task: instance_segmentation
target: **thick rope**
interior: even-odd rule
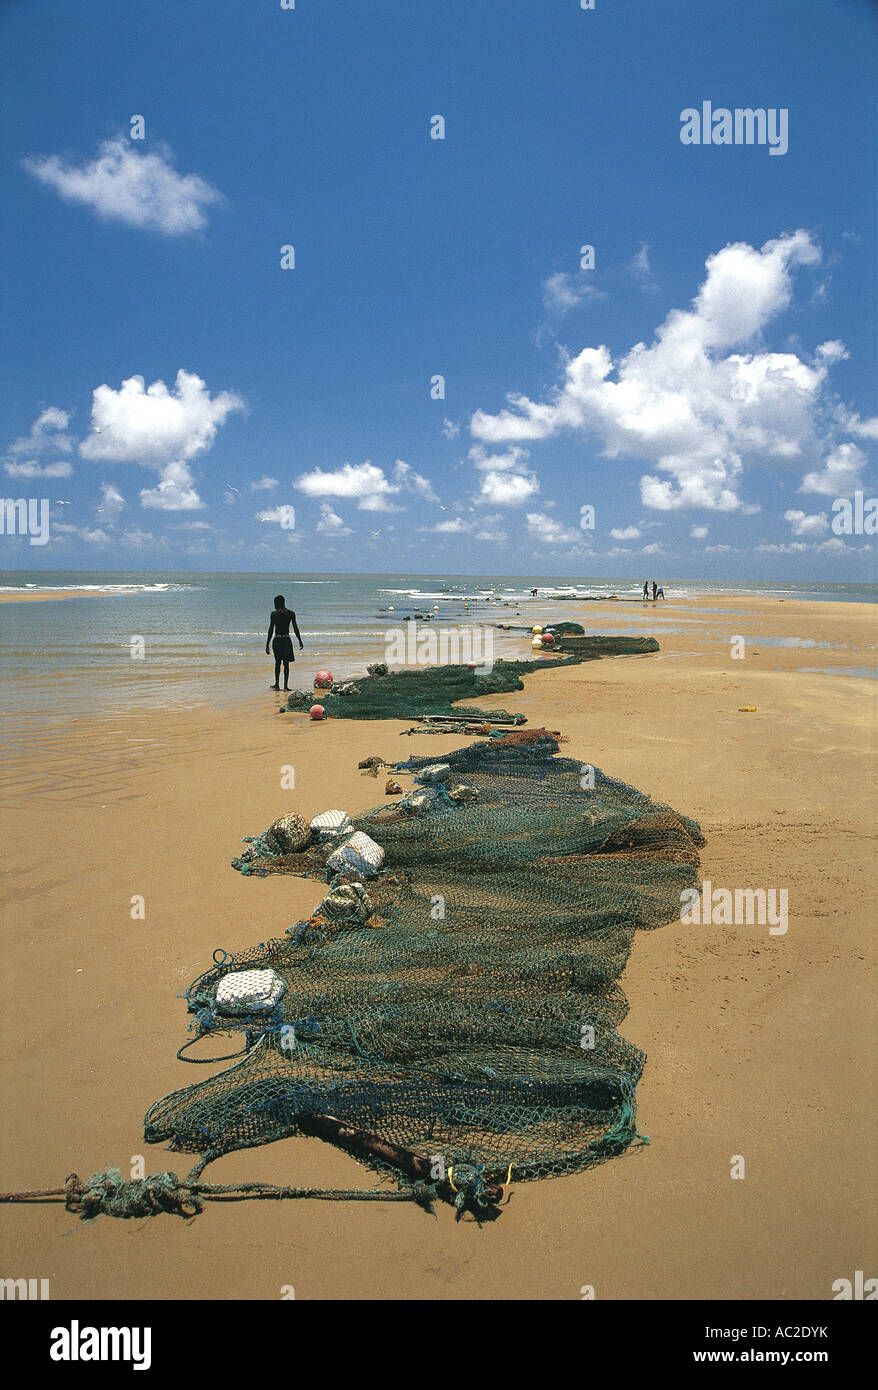
[[[118,1170],[108,1169],[94,1174],[84,1184],[75,1173],[69,1175],[63,1188],[0,1194],[0,1203],[47,1203],[63,1201],[67,1209],[87,1222],[103,1214],[126,1219],[158,1215],[164,1213],[191,1218],[203,1212],[205,1201],[228,1201],[306,1199],[336,1201],[370,1201],[415,1202],[431,1211],[435,1190],[430,1184],[418,1183],[411,1188],[395,1191],[378,1189],[354,1190],[303,1188],[257,1183],[211,1184],[179,1179],[174,1172],[164,1172],[126,1181]]]

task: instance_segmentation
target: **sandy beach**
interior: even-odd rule
[[[441,1207],[435,1220],[414,1206],[295,1202],[212,1205],[199,1218],[79,1223],[61,1207],[7,1207],[3,1213],[10,1274],[50,1278],[53,1299],[277,1299],[290,1284],[300,1299],[578,1300],[587,1284],[599,1299],[828,1299],[834,1281],[875,1264],[873,1117],[876,1088],[874,1039],[874,772],[878,738],[875,680],[802,668],[873,668],[877,638],[873,608],[861,604],[792,602],[735,595],[712,601],[716,635],[687,633],[687,614],[705,616],[698,599],[682,605],[657,655],[609,659],[529,676],[525,691],[491,699],[569,737],[561,753],[588,761],[700,821],[706,837],[701,876],[718,886],[788,889],[789,930],[772,936],[766,926],[671,925],[637,937],[622,983],[631,1010],[620,1031],[648,1054],[638,1094],[638,1125],[651,1142],[584,1174],[516,1186],[500,1220],[480,1228]],[[277,713],[262,663],[246,705],[16,721],[4,760],[4,959],[3,1138],[0,1189],[44,1188],[144,1155],[147,1171],[189,1168],[190,1158],[143,1146],[142,1117],[152,1101],[209,1073],[174,1060],[188,1025],[182,992],[219,946],[233,950],[280,934],[321,899],[321,885],[284,876],[245,879],[228,866],[243,836],[256,834],[287,809],[311,815],[336,804],[354,813],[382,801],[383,784],[359,773],[358,760],[375,753],[390,761],[451,750],[460,737],[399,736],[405,722],[327,721]],[[317,1139],[295,1139],[227,1156],[211,1167],[212,1181],[249,1180],[357,1188],[378,1185],[375,1175]],[[567,604],[562,615],[597,630],[620,622],[620,604]],[[745,655],[732,657],[728,632],[745,637]],[[281,789],[282,769],[295,767],[295,790]],[[135,894],[145,899],[145,921],[130,916]],[[736,1155],[744,1159],[745,1178],[731,1178]],[[640,614],[632,608],[623,620],[636,633]]]

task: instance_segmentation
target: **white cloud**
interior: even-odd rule
[[[206,209],[225,201],[222,194],[208,182],[195,174],[182,175],[174,169],[171,152],[165,146],[154,150],[141,150],[122,135],[103,141],[94,160],[78,165],[67,163],[57,156],[32,157],[22,160],[25,170],[51,188],[67,201],[82,204],[92,209],[100,218],[172,236],[186,235],[203,229],[207,224]]]
[[[189,531],[212,531],[215,529],[213,525],[205,521],[193,521],[176,524],[173,528],[174,530]]]
[[[54,452],[69,453],[72,448],[72,441],[65,432],[69,423],[69,413],[55,407],[47,407],[34,422],[29,435],[16,439],[9,449],[9,453],[14,455],[23,454],[38,455],[44,452]]]
[[[784,554],[796,554],[805,552],[811,548],[806,542],[794,541],[784,544],[761,544],[756,547],[756,551],[761,553]]]
[[[110,483],[102,483],[101,488],[101,504],[99,510],[107,514],[108,521],[116,518],[124,508],[126,504],[124,498],[116,486]]]
[[[255,519],[263,523],[277,524],[290,531],[294,530],[295,515],[294,508],[289,504],[281,504],[273,508],[256,513]]]
[[[121,542],[125,545],[138,550],[149,549],[166,549],[167,543],[163,537],[157,537],[153,534],[145,531],[135,525],[126,529],[121,535]]]
[[[543,283],[543,304],[547,311],[560,316],[578,306],[586,300],[605,297],[605,292],[599,290],[594,284],[593,279],[594,271],[581,271],[575,273],[559,272],[548,277]]]
[[[575,544],[583,541],[583,532],[574,528],[566,527],[560,522],[545,515],[545,513],[532,512],[527,514],[526,519],[528,531],[533,538],[545,544],[553,545],[562,544]]]
[[[262,490],[269,491],[279,486],[279,480],[266,475],[260,479],[250,484],[251,490]]]
[[[663,546],[659,542],[654,542],[642,547],[641,554],[646,555],[663,555],[667,553]]]
[[[429,502],[438,503],[438,498],[429,480],[419,474],[404,461],[397,459],[394,466],[393,478],[396,485],[406,491],[410,491],[422,497]]]
[[[387,511],[396,509],[390,499],[400,491],[400,486],[391,483],[382,469],[368,460],[361,464],[355,465],[348,463],[333,471],[324,471],[318,468],[301,475],[293,485],[310,497],[326,496],[356,501],[358,509],[370,511]]]
[[[173,511],[201,509],[205,505],[201,500],[194,485],[194,480],[186,463],[181,460],[169,462],[160,472],[160,480],[155,488],[140,490],[140,497],[142,506],[153,509]]]
[[[820,252],[808,233],[801,230],[766,243],[760,250],[743,243],[730,244],[706,260],[706,276],[690,309],[670,311],[649,346],[640,342],[616,362],[606,346],[588,347],[566,361],[563,380],[543,402],[511,393],[508,407],[495,415],[476,410],[469,426],[474,437],[490,445],[518,444],[547,439],[565,430],[597,434],[606,458],[625,456],[646,461],[654,470],[641,478],[641,499],[649,509],[668,511],[688,507],[722,511],[742,510],[739,486],[745,461],[765,463],[813,457],[817,444],[815,414],[830,365],[843,347],[826,343],[811,364],[792,353],[734,351],[753,343],[759,346],[764,329],[791,302],[793,267],[818,263]]]
[[[511,506],[521,505],[540,490],[534,474],[522,475],[490,471],[481,478],[479,501],[485,504]]]
[[[490,454],[480,445],[473,445],[468,454],[479,475],[479,491],[476,500],[479,504],[511,506],[521,505],[540,490],[536,474],[528,466],[529,452],[523,448],[512,446],[504,452]]]
[[[188,460],[212,447],[218,430],[232,412],[244,409],[244,401],[233,392],[224,391],[212,397],[203,380],[196,375],[180,369],[171,390],[159,379],[146,388],[143,376],[134,376],[124,381],[118,391],[105,384],[93,390],[92,431],[80,446],[80,455],[89,460],[128,462],[161,468],[177,460]]]
[[[454,518],[445,521],[441,521],[429,529],[438,534],[460,534],[470,531],[470,524],[466,522],[461,518]]]
[[[101,528],[91,528],[84,527],[79,530],[80,538],[90,544],[96,544],[100,545],[109,543],[111,537]]]
[[[458,436],[460,432],[460,426],[446,418],[443,422],[441,433],[443,437],[450,440]]]
[[[43,465],[31,460],[19,463],[13,462],[5,462],[3,466],[6,474],[11,477],[36,478],[62,478],[71,476],[73,472],[72,464],[65,460]]]
[[[641,287],[645,292],[654,293],[659,287],[649,257],[649,245],[642,241],[637,252],[629,264],[628,268],[635,276],[639,282]]]
[[[705,539],[709,533],[709,526],[698,525],[691,528],[690,535],[693,539]]]
[[[860,484],[860,474],[868,459],[856,444],[848,443],[841,443],[831,451],[825,460],[822,470],[810,472],[803,479],[800,491],[804,493],[814,493],[830,496],[845,496],[855,491]]]
[[[716,544],[705,547],[704,554],[718,554],[737,553],[737,548],[727,544]]]
[[[791,525],[794,536],[814,536],[822,534],[829,529],[829,522],[826,513],[821,513],[808,515],[800,510],[791,509],[784,512],[784,519]]]
[[[610,534],[612,538],[619,540],[635,539],[640,537],[641,532],[637,526],[628,526],[630,527],[611,529]]]
[[[316,526],[317,532],[328,536],[346,536],[352,534],[351,528],[345,525],[341,517],[333,511],[331,504],[325,502],[320,505],[320,518]]]
[[[878,416],[863,420],[857,413],[844,414],[843,421],[844,427],[847,432],[866,439],[878,440]]]

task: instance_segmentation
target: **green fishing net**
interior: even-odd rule
[[[645,1055],[618,1032],[628,1007],[619,983],[636,931],[656,928],[679,917],[681,890],[698,884],[699,825],[585,763],[558,755],[558,743],[545,737],[527,746],[483,741],[444,756],[441,778],[425,770],[436,759],[412,758],[397,770],[411,773],[422,794],[417,811],[395,801],[355,818],[354,825],[385,851],[381,872],[350,894],[335,891],[356,874],[331,875],[321,844],[284,854],[276,838],[255,840],[250,872],[304,874],[325,879],[334,907],[290,926],[284,935],[220,958],[186,993],[197,1042],[203,1048],[231,1029],[240,1029],[248,1053],[232,1066],[157,1101],[145,1118],[146,1139],[181,1151],[218,1154],[305,1132],[308,1117],[326,1115],[391,1141],[455,1174],[455,1191],[477,1195],[483,1183],[533,1178],[577,1171],[622,1151],[636,1135],[634,1098]],[[285,991],[269,1016],[228,1019],[215,1013],[216,986],[231,972],[268,968],[284,981]]]

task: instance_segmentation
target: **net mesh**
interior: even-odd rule
[[[645,1057],[617,1031],[628,1009],[619,982],[636,930],[654,928],[679,917],[681,889],[696,886],[701,833],[696,823],[582,762],[558,755],[558,744],[548,736],[533,744],[484,741],[443,756],[453,783],[463,783],[478,795],[455,803],[439,795],[421,815],[388,803],[354,820],[385,852],[383,872],[365,885],[372,911],[368,920],[331,921],[320,913],[287,929],[287,935],[222,959],[186,992],[198,1037],[236,1027],[246,1030],[250,1052],[233,1066],[156,1102],[145,1119],[146,1138],[182,1151],[223,1153],[307,1131],[307,1116],[329,1115],[436,1161],[436,1173],[454,1170],[458,1184],[504,1180],[511,1164],[515,1181],[581,1169],[624,1149],[635,1135],[634,1095]],[[217,982],[231,970],[269,967],[279,974],[287,987],[271,1018],[219,1019],[211,1009]],[[259,841],[256,870],[328,877],[319,846],[284,856]],[[419,756],[399,766],[417,777],[431,759]]]
[[[522,676],[532,672],[613,655],[639,654],[658,650],[658,642],[648,637],[564,637],[563,656],[544,657],[538,661],[496,660],[489,671],[464,664],[386,670],[386,674],[373,674],[349,681],[334,683],[329,691],[292,691],[286,706],[289,711],[308,711],[317,698],[329,716],[359,719],[399,718],[412,719],[420,716],[453,713],[484,718],[485,710],[464,708],[452,709],[455,702],[524,689]],[[567,654],[567,642],[577,642],[576,649]]]

